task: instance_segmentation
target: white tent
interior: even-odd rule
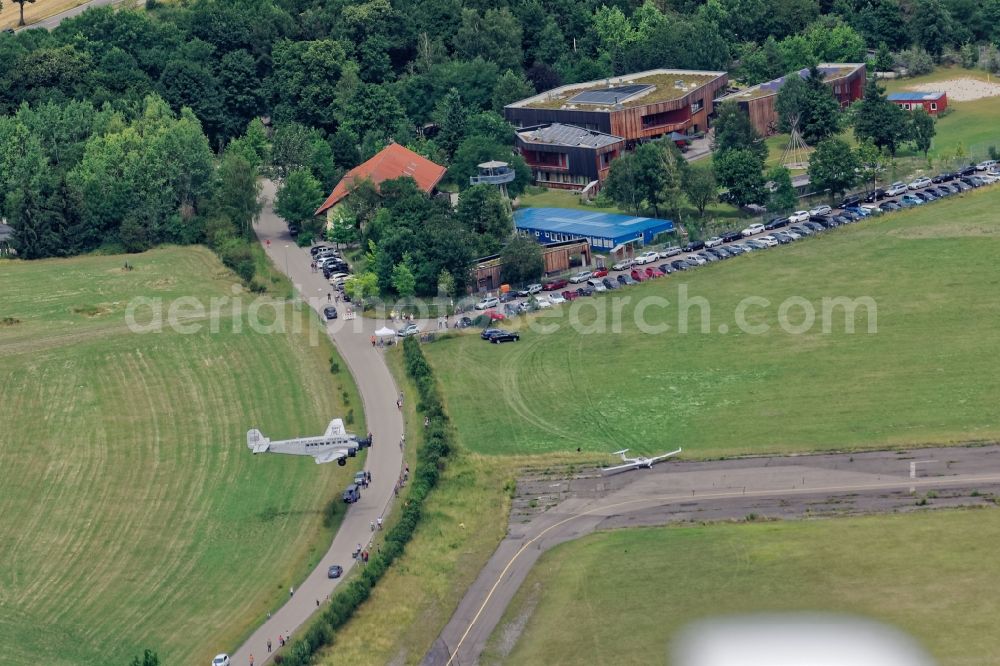
[[[393,336],[397,333],[394,330],[387,327],[383,327],[375,331],[375,335],[379,337]]]

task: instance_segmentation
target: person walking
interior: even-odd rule
[[[268,653],[271,653],[272,649],[272,643],[270,639],[267,639],[267,649]]]
[[[291,585],[289,590],[290,594],[290,596],[291,598],[294,594],[294,587],[292,586]]]
[[[383,523],[383,519],[380,515],[377,519],[377,524],[378,530],[382,531]]]
[[[370,485],[372,479],[371,472],[369,471],[368,471],[365,472],[367,481]]]
[[[370,339],[373,349],[376,345],[376,336],[374,335],[372,335]]]
[[[252,653],[249,656],[249,664],[250,666],[254,666],[254,657]]]
[[[332,300],[332,293],[328,293],[328,302],[331,302]]]
[[[370,521],[370,531],[373,532],[375,531],[375,523],[374,521]]]

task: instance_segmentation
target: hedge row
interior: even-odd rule
[[[310,663],[314,654],[333,642],[335,632],[351,618],[355,611],[369,596],[373,588],[395,560],[402,555],[420,520],[424,502],[438,481],[440,473],[451,450],[451,437],[449,424],[432,371],[424,356],[416,337],[404,339],[403,348],[406,375],[417,385],[419,401],[416,409],[430,421],[424,432],[424,441],[417,454],[417,463],[411,476],[410,489],[399,520],[387,533],[380,552],[372,556],[360,575],[335,594],[317,622],[276,661],[287,666],[304,666]]]

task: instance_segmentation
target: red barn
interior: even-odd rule
[[[913,110],[922,107],[931,115],[936,115],[946,109],[948,102],[946,92],[902,92],[889,94],[886,98],[905,110]]]

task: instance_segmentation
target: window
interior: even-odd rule
[[[936,103],[935,102],[931,102],[930,105],[930,110],[932,111],[936,111],[937,109],[938,108]]]
[[[905,103],[901,106],[906,110],[910,110],[910,108],[911,108],[909,103]]]
[[[536,238],[541,236],[539,231],[535,231],[534,234]]]

